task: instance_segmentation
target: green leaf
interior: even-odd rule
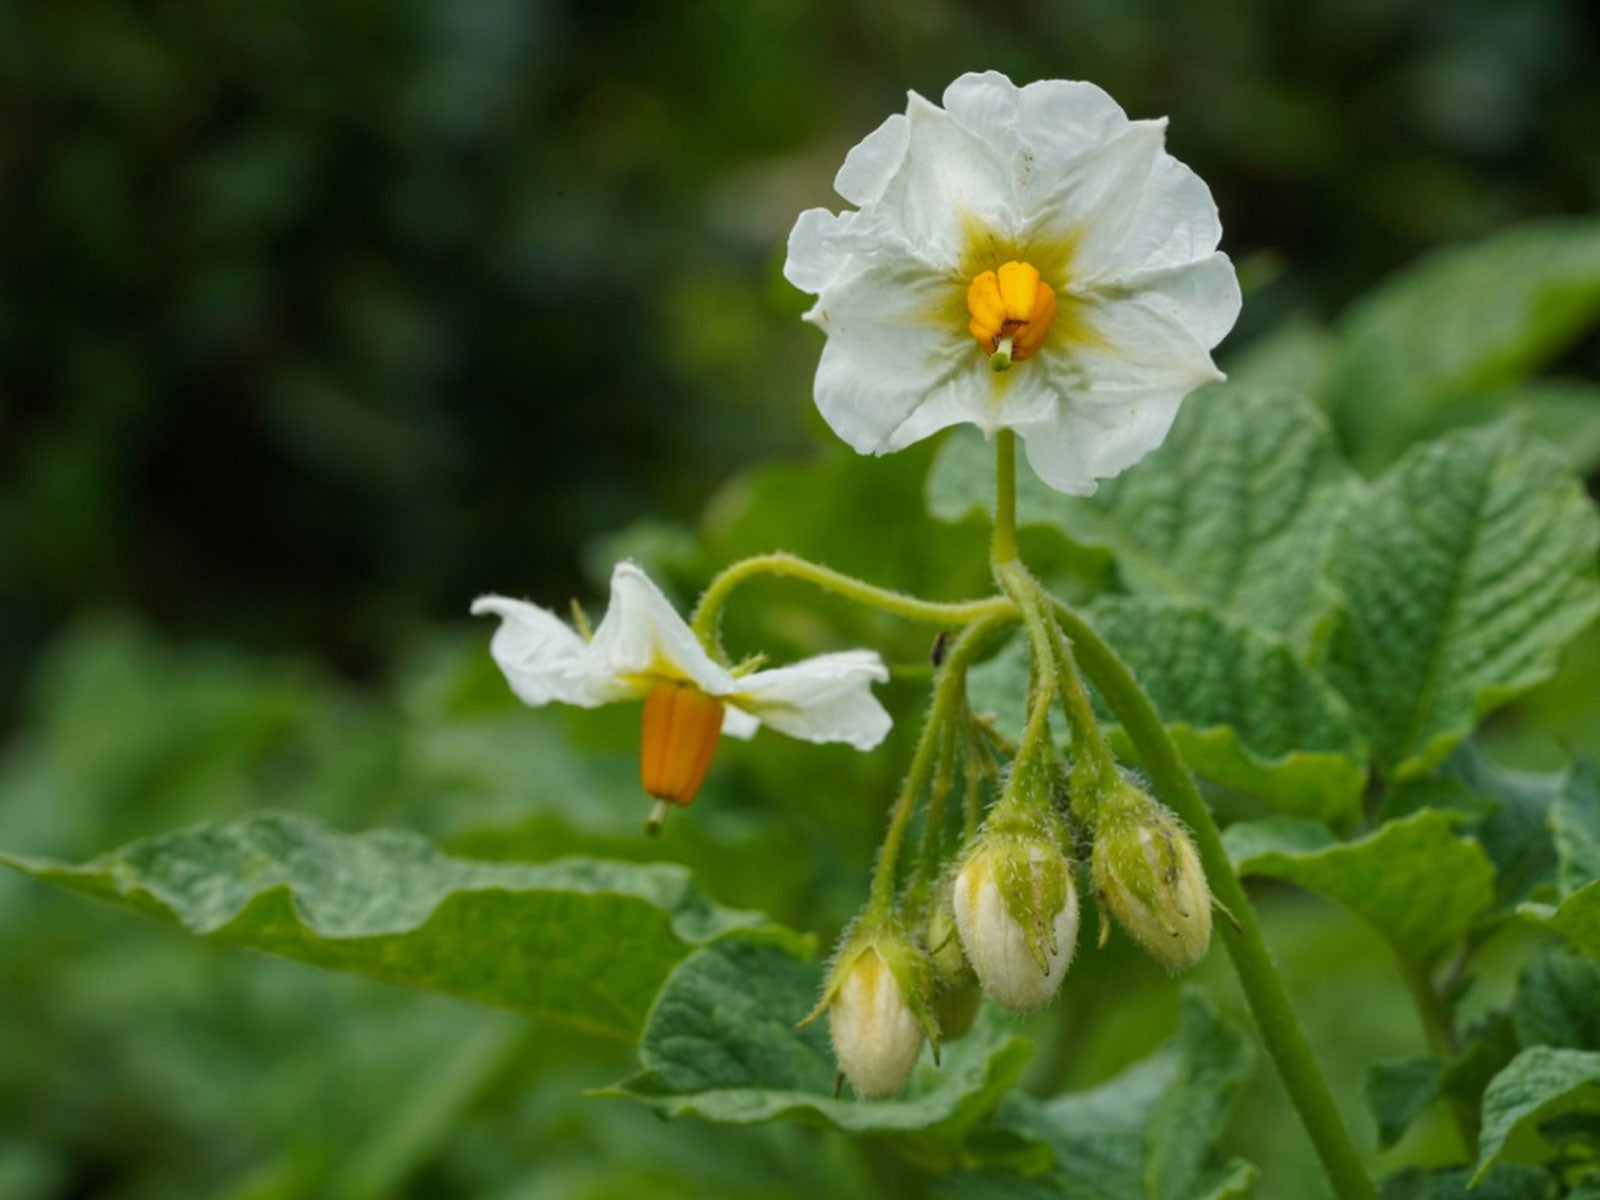
[[[1031,1044],[1014,1033],[1014,1023],[990,1007],[965,1038],[946,1044],[940,1067],[926,1053],[905,1093],[893,1099],[867,1103],[835,1096],[836,1069],[824,1021],[797,1030],[794,1025],[814,1006],[823,976],[819,966],[781,946],[731,939],[696,952],[676,969],[658,997],[639,1046],[641,1072],[598,1094],[637,1099],[667,1117],[691,1116],[737,1126],[791,1119],[856,1134],[915,1135],[914,1144],[926,1154],[935,1153],[928,1143],[957,1139],[992,1107],[1015,1081],[1031,1054]]]
[[[1600,959],[1600,880],[1566,896],[1557,904],[1528,902],[1518,907],[1519,915],[1568,939],[1577,950],[1592,958]]]
[[[1344,617],[1333,629],[1326,651],[1326,673],[1355,709],[1385,774],[1400,780],[1426,773],[1468,736],[1482,716],[1554,674],[1561,648],[1600,612],[1595,559],[1600,526],[1594,507],[1548,446],[1525,438],[1509,425],[1499,425],[1461,433],[1417,449],[1348,507],[1333,542],[1328,573],[1344,596]]]
[[[1436,1098],[1446,1065],[1439,1059],[1414,1058],[1371,1064],[1365,1078],[1364,1097],[1377,1125],[1379,1149],[1388,1149],[1399,1141],[1414,1120]]]
[[[1559,1048],[1600,1051],[1600,964],[1553,947],[1547,947],[1525,967],[1518,980],[1512,1006],[1512,1014],[1518,1039],[1523,1046],[1547,1045]]]
[[[1586,754],[1576,760],[1567,784],[1551,809],[1550,820],[1558,863],[1558,881],[1563,893],[1573,893],[1600,878],[1600,760]]]
[[[1499,1163],[1480,1180],[1474,1181],[1470,1170],[1453,1168],[1429,1169],[1418,1167],[1405,1168],[1384,1181],[1381,1193],[1383,1200],[1556,1200],[1555,1182],[1547,1172],[1529,1167]]]
[[[696,948],[738,931],[796,943],[799,936],[771,925],[759,914],[722,909],[700,896],[683,867],[572,859],[539,865],[480,862],[444,856],[416,835],[391,830],[345,835],[302,815],[270,813],[139,841],[79,866],[0,854],[0,862],[28,875],[181,925],[197,936],[554,1019],[593,1033],[632,1040],[670,969]]]
[[[1503,1157],[1518,1161],[1536,1160],[1548,1151],[1537,1126],[1559,1116],[1600,1113],[1600,1052],[1536,1046],[1524,1050],[1490,1082],[1483,1099],[1483,1121],[1474,1180],[1481,1179],[1491,1165]]]
[[[1151,697],[1191,768],[1215,782],[1257,796],[1284,812],[1341,824],[1358,816],[1367,776],[1363,743],[1351,713],[1336,692],[1300,663],[1281,639],[1223,618],[1196,603],[1147,598],[1105,598],[1089,611],[1097,628],[1117,649]]]
[[[953,1200],[1104,1200],[1216,1200],[1247,1195],[1257,1171],[1242,1160],[1222,1161],[1214,1148],[1239,1092],[1253,1070],[1250,1044],[1240,1029],[1221,1019],[1211,1001],[1196,990],[1185,990],[1179,1032],[1170,1043],[1105,1084],[1085,1092],[1064,1094],[1044,1103],[1017,1095],[997,1114],[996,1123],[1049,1146],[1054,1164],[1038,1177],[1027,1178],[1013,1170],[994,1169],[948,1175],[940,1180],[935,1195]]]
[[[1592,958],[1600,959],[1600,763],[1589,755],[1577,759],[1566,786],[1551,808],[1550,823],[1558,863],[1557,878],[1562,897],[1558,903],[1525,903],[1519,907],[1518,914],[1569,939],[1578,950]]]
[[[1585,220],[1528,225],[1471,245],[1441,251],[1369,295],[1347,314],[1324,393],[1327,405],[1361,464],[1371,467],[1384,464],[1460,402],[1517,380],[1552,358],[1600,315],[1600,222]]]
[[[1105,547],[1113,556],[1124,584],[1133,593],[1200,600],[1248,625],[1285,634],[1298,646],[1306,645],[1333,604],[1318,576],[1328,534],[1352,480],[1321,414],[1307,401],[1290,393],[1221,385],[1190,396],[1164,445],[1140,465],[1103,484],[1093,498],[1072,498],[1055,493],[1023,471],[1018,478],[1018,523],[1051,526],[1078,544]],[[927,480],[929,510],[947,522],[974,510],[991,511],[994,493],[992,452],[976,438],[947,439]]]
[[[1279,818],[1235,824],[1223,836],[1228,853],[1241,873],[1280,879],[1334,899],[1364,917],[1408,957],[1423,962],[1458,940],[1493,899],[1494,869],[1478,844],[1457,834],[1458,815],[1425,809],[1401,820],[1391,821],[1361,840],[1338,843],[1317,823]]]

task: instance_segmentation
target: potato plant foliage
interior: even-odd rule
[[[986,1006],[967,1035],[923,1056],[902,1094],[874,1103],[839,1094],[825,1030],[797,1027],[824,983],[822,945],[850,918],[927,697],[929,631],[765,580],[727,610],[723,640],[796,657],[848,645],[876,646],[895,671],[883,693],[897,731],[872,755],[761,738],[723,749],[703,795],[653,843],[641,835],[631,715],[518,707],[466,622],[420,640],[383,698],[230,651],[175,647],[128,623],[89,625],[53,649],[0,782],[0,961],[3,970],[0,1195],[44,1198],[69,1155],[149,1138],[151,1183],[209,1195],[375,1197],[473,1185],[497,1195],[878,1195],[1185,1200],[1317,1194],[1309,1151],[1261,1054],[1219,948],[1181,983],[1088,922],[1060,998],[1027,1019]],[[1533,1200],[1600,1195],[1600,763],[1582,751],[1537,774],[1505,765],[1535,740],[1599,724],[1600,517],[1581,480],[1599,467],[1600,391],[1539,377],[1600,315],[1600,225],[1533,226],[1446,252],[1395,277],[1326,331],[1271,334],[1186,404],[1162,449],[1085,499],[1019,480],[1019,536],[1036,573],[1083,612],[1145,688],[1219,821],[1360,1151],[1386,1200]],[[729,483],[693,528],[650,522],[617,532],[604,557],[632,556],[687,601],[728,560],[780,547],[897,588],[952,601],[983,593],[994,464],[981,436],[957,430],[932,447],[878,463],[836,452],[756,470]],[[1021,734],[1028,670],[1017,640],[985,648],[968,693],[1002,738]],[[1090,696],[1120,757],[1135,761],[1134,744],[1103,695]],[[61,1047],[88,1040],[102,1048],[94,1070],[61,1067]],[[44,975],[45,945],[81,947],[66,970]],[[70,1103],[93,1115],[96,1133],[51,1122]],[[43,889],[35,880],[134,911],[143,921]],[[523,1193],[508,1182],[537,1160],[542,1186]]]

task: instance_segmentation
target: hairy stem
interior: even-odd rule
[[[890,814],[889,825],[874,870],[867,912],[886,915],[892,905],[897,861],[901,844],[920,795],[932,772],[942,735],[958,715],[958,704],[964,703],[966,671],[992,634],[1012,622],[1013,612],[996,612],[968,625],[951,645],[936,681],[928,718],[921,731],[908,772]]]
[[[1114,651],[1087,622],[1062,601],[1056,600],[1058,619],[1081,668],[1105,699],[1134,745],[1157,793],[1191,829],[1213,894],[1234,920],[1220,924],[1220,931],[1266,1047],[1301,1118],[1336,1195],[1343,1200],[1376,1200],[1376,1193],[1329,1092],[1262,935],[1255,913],[1224,849],[1219,831],[1187,768],[1147,696]]]
[[[761,576],[797,578],[863,605],[917,622],[960,627],[1012,609],[1011,601],[998,596],[973,601],[949,603],[928,601],[887,588],[879,587],[784,551],[751,557],[729,565],[714,578],[703,593],[691,619],[691,627],[704,645],[720,652],[718,633],[721,613],[730,594],[745,581]]]

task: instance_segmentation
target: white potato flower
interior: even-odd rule
[[[819,655],[785,667],[738,674],[715,661],[655,584],[636,564],[624,561],[614,568],[608,612],[588,640],[555,614],[533,604],[496,595],[483,596],[472,604],[473,615],[497,615],[502,621],[491,642],[491,653],[518,697],[535,708],[553,701],[587,707],[638,699],[644,700],[641,772],[645,790],[658,800],[656,826],[667,802],[686,807],[697,794],[712,760],[720,733],[748,739],[762,723],[789,736],[816,743],[841,742],[866,751],[879,744],[890,729],[891,719],[872,693],[870,684],[887,680],[888,671],[876,652],[860,650]]]
[[[1164,151],[1165,119],[1132,121],[1106,93],[1088,82],[1042,81],[1019,88],[998,72],[963,75],[946,89],[941,108],[912,92],[906,113],[893,115],[850,151],[834,182],[838,194],[858,208],[837,214],[818,208],[802,213],[789,238],[785,277],[818,299],[806,317],[828,335],[815,380],[815,400],[829,425],[859,453],[893,453],[950,425],[971,422],[986,432],[1015,429],[1034,469],[1053,489],[1084,495],[1161,444],[1186,393],[1221,377],[1209,354],[1238,318],[1240,295],[1233,265],[1217,248],[1222,228],[1205,182]]]

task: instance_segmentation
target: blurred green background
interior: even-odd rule
[[[683,859],[719,901],[759,907],[827,939],[854,908],[904,744],[871,757],[764,742],[724,753],[708,794],[659,847],[638,837],[629,714],[530,714],[511,704],[464,609],[480,590],[592,601],[616,553],[647,559],[686,595],[732,555],[786,547],[937,596],[984,587],[981,528],[931,526],[920,515],[924,451],[866,464],[835,449],[808,399],[820,339],[796,319],[806,304],[779,276],[786,232],[800,208],[827,203],[842,153],[915,89],[933,97],[963,69],[1095,80],[1136,116],[1172,115],[1169,147],[1212,185],[1249,299],[1223,360],[1293,321],[1323,321],[1419,253],[1524,219],[1600,208],[1600,14],[1579,0],[1362,0],[956,4],[722,0],[572,4],[541,0],[191,0],[144,3],[0,4],[0,837],[6,849],[81,857],[181,823],[270,804],[317,812],[348,828],[408,824],[467,854],[544,858],[568,852]],[[797,1130],[706,1130],[575,1095],[626,1072],[631,1051],[434,999],[214,949],[17,879],[0,878],[0,1198],[917,1194],[918,1182],[892,1155]],[[1399,988],[1374,939],[1322,904],[1282,896],[1267,917],[1320,1040],[1362,1012],[1370,1054],[1416,1052],[1421,1035],[1403,1007],[1362,1005]],[[1074,980],[1041,1037],[1036,1086],[1083,1085],[1140,1056],[1176,1019],[1173,984],[1123,947]],[[904,662],[926,654],[925,635],[765,585],[744,594],[731,641],[797,651],[867,640]],[[1313,1195],[1305,1154],[1263,1071],[1236,1139],[1283,1196]],[[1558,366],[1578,377],[1600,375],[1592,338]],[[1353,1111],[1359,1063],[1335,1062],[1336,1084]],[[908,712],[921,700],[915,684],[895,683],[888,698]],[[1204,971],[1227,994],[1225,964]]]

